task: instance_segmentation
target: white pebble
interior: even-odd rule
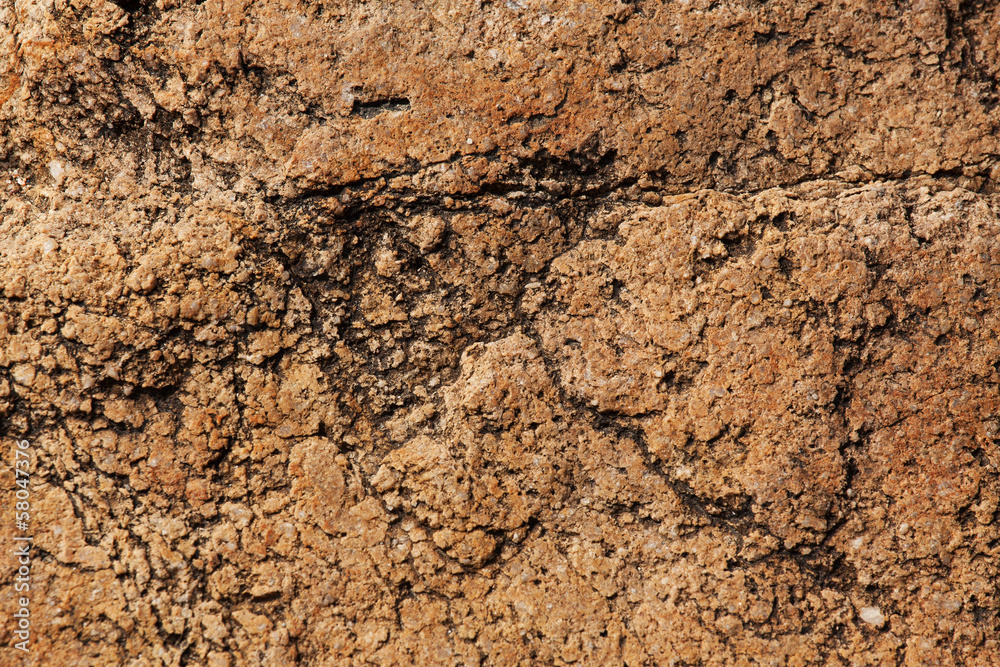
[[[885,618],[878,607],[862,607],[859,611],[860,616],[863,621],[868,624],[877,627],[881,627],[885,622]]]
[[[60,181],[65,171],[65,169],[61,163],[58,160],[52,159],[49,164],[49,170],[51,175],[56,181]]]

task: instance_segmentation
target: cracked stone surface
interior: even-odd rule
[[[15,558],[0,558],[0,664],[240,667],[244,665],[995,665],[1000,663],[1000,106],[997,2],[828,3],[818,2],[301,2],[297,0],[0,0],[0,423],[4,553],[15,542],[13,441],[32,443],[31,653],[14,650]]]

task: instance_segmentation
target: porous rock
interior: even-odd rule
[[[312,2],[43,0],[0,4],[0,401],[5,461],[17,439],[31,442],[31,652],[13,649],[16,560],[0,559],[0,641],[4,665],[668,665],[995,665],[1000,659],[1000,522],[1000,249],[997,3],[620,2]],[[14,507],[14,470],[6,467],[0,499]],[[6,519],[0,526],[4,545],[22,532]]]

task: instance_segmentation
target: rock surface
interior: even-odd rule
[[[997,3],[854,3],[375,2],[0,0],[0,429],[8,462],[16,439],[32,443],[32,651],[14,650],[15,558],[0,559],[0,640],[3,665],[630,665],[996,665],[1000,659],[1000,193]],[[13,465],[0,475],[3,508],[15,507]],[[5,551],[18,532],[7,509],[0,530]]]

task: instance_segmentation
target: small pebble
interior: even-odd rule
[[[881,627],[885,622],[885,618],[879,608],[875,607],[862,607],[859,611],[859,615],[864,622],[875,627]]]

